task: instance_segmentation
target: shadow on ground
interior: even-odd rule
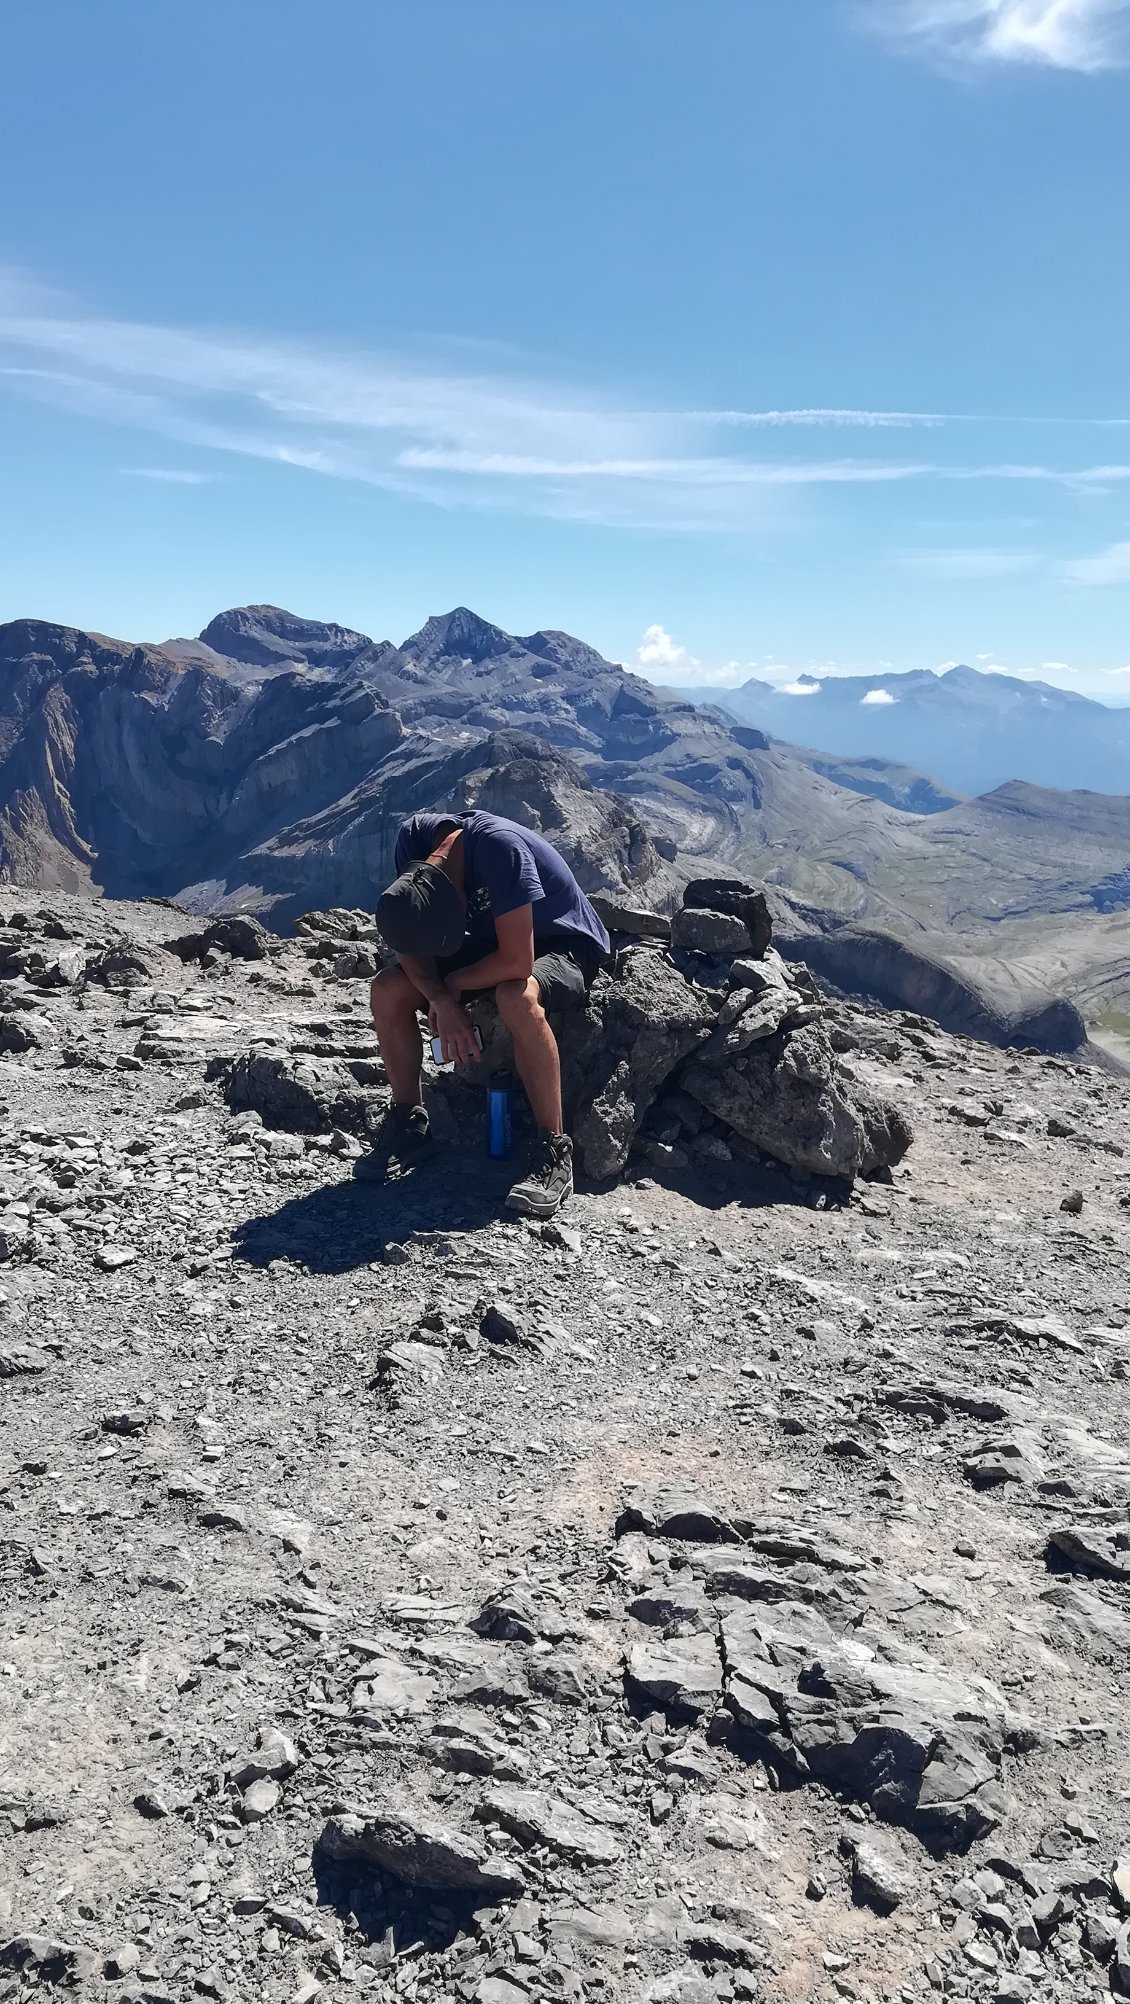
[[[274,1211],[247,1219],[234,1235],[234,1260],[259,1268],[284,1259],[315,1273],[338,1274],[388,1259],[415,1233],[466,1234],[487,1228],[501,1219],[516,1222],[504,1201],[522,1160],[495,1161],[480,1154],[444,1150],[407,1176],[387,1185],[356,1183],[349,1179],[291,1197]],[[704,1209],[717,1210],[736,1204],[751,1210],[790,1204],[823,1208],[839,1208],[851,1193],[843,1185],[814,1180],[802,1185],[766,1166],[720,1164],[716,1173],[696,1168],[652,1170],[618,1184],[588,1187],[626,1196],[642,1182],[675,1191]]]
[[[515,1215],[506,1211],[505,1198],[519,1168],[517,1162],[495,1162],[480,1155],[465,1157],[445,1152],[441,1159],[431,1161],[395,1182],[382,1185],[357,1183],[349,1179],[297,1195],[272,1212],[246,1219],[234,1236],[234,1259],[258,1268],[286,1259],[319,1274],[341,1273],[382,1260],[415,1232],[469,1233]]]
[[[313,1864],[318,1906],[331,1908],[352,1930],[357,1944],[383,1944],[384,1954],[377,1966],[424,1951],[433,1953],[445,1950],[460,1934],[474,1929],[473,1904],[455,1893],[434,1894],[409,1888],[368,1864],[331,1861],[315,1846]]]

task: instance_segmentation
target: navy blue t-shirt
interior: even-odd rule
[[[610,954],[609,935],[562,857],[542,836],[509,820],[486,812],[477,811],[459,816],[428,812],[414,815],[402,824],[396,843],[393,868],[398,876],[415,862],[426,860],[452,828],[463,828],[468,934],[488,933],[495,920],[527,905],[532,907],[535,954],[556,943],[566,944],[570,935],[602,956]]]

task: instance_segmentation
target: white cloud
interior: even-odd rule
[[[876,0],[870,15],[882,32],[895,40],[951,61],[976,64],[1029,63],[1091,73],[1122,66],[1130,57],[1130,0]]]
[[[943,546],[906,549],[894,552],[891,561],[903,568],[943,578],[975,580],[1018,575],[1033,568],[1037,559],[1023,551],[978,546],[966,547]]]
[[[1114,544],[1091,557],[1065,562],[1059,566],[1060,575],[1068,579],[1087,586],[1095,586],[1130,583],[1130,540]]]
[[[646,629],[636,653],[637,664],[645,670],[672,670],[693,680],[701,665],[697,658],[690,655],[684,646],[676,642],[660,623],[654,623]]]
[[[192,470],[140,467],[123,467],[120,472],[127,477],[144,479],[160,483],[192,486],[209,484],[219,477],[214,474]]]
[[[810,677],[803,677],[780,686],[779,693],[792,697],[805,697],[812,696],[819,692],[822,686],[821,682]]]
[[[1047,661],[1041,664],[1043,672],[1070,674],[1077,672],[1069,663],[1058,661]]]
[[[886,689],[874,689],[866,693],[861,699],[861,705],[874,707],[895,705],[898,699]]]
[[[741,428],[817,427],[831,428],[898,429],[921,427],[934,428],[948,423],[967,421],[947,414],[856,409],[816,408],[750,411],[738,409],[703,410],[684,414],[708,425]]]
[[[991,651],[976,654],[975,659],[979,662],[983,663],[993,660],[993,655]]]

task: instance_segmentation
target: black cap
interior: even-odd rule
[[[384,892],[377,906],[376,921],[383,940],[395,953],[419,957],[450,955],[462,945],[465,934],[465,912],[461,898],[445,872],[434,864],[423,862],[410,867]]]

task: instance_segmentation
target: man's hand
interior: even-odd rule
[[[445,997],[438,997],[431,1002],[429,1009],[429,1027],[432,1035],[440,1038],[444,1061],[465,1066],[478,1060],[480,1051],[474,1027],[459,1001],[450,993]]]

